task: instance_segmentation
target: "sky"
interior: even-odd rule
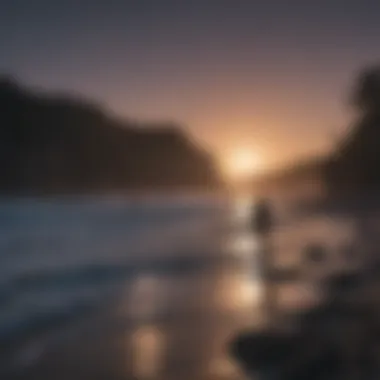
[[[0,5],[0,72],[13,74],[27,84],[47,89],[76,92],[102,102],[112,112],[119,116],[149,120],[173,121],[184,127],[199,141],[211,149],[221,161],[240,151],[253,151],[263,168],[271,168],[328,151],[347,128],[353,115],[349,105],[349,95],[356,76],[362,68],[380,62],[379,34],[380,1],[376,0],[170,0],[32,0],[1,0]]]

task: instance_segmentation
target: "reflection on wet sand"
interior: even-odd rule
[[[237,203],[231,214],[235,228],[222,243],[224,255],[228,260],[218,259],[214,265],[205,272],[193,273],[176,278],[148,277],[137,278],[132,286],[128,302],[136,325],[129,334],[132,338],[131,352],[133,361],[133,375],[139,379],[179,379],[236,378],[239,370],[228,355],[226,345],[240,328],[252,324],[256,324],[259,317],[259,307],[262,290],[256,255],[258,243],[250,233],[248,227],[251,204],[245,200]],[[164,318],[160,319],[159,309],[164,312]],[[144,326],[143,321],[151,323]],[[235,227],[238,220],[239,228]]]
[[[79,336],[68,339],[45,360],[28,373],[25,379],[47,380],[47,368],[54,366],[51,372],[58,373],[57,379],[72,379],[103,378],[111,379],[187,380],[236,379],[239,370],[228,355],[228,344],[237,333],[243,329],[261,323],[260,305],[263,292],[258,259],[258,242],[249,230],[249,216],[253,206],[246,198],[235,203],[225,221],[217,221],[229,227],[227,234],[220,234],[220,230],[214,228],[210,241],[219,241],[212,249],[191,253],[196,263],[188,270],[172,270],[166,273],[156,273],[153,268],[136,274],[126,285],[126,290],[116,306],[106,311],[102,317],[86,324],[85,338]],[[188,240],[178,240],[179,256],[188,251]],[[91,363],[91,368],[86,368],[82,363]]]
[[[133,370],[134,376],[138,379],[151,379],[157,377],[160,373],[164,350],[164,335],[156,326],[141,326],[132,335]]]
[[[254,308],[260,301],[262,293],[262,288],[257,278],[254,278],[250,275],[248,267],[247,273],[236,274],[228,274],[224,275],[219,278],[215,287],[215,294],[216,306],[220,311],[223,307],[224,310],[238,311],[243,312],[250,308]]]

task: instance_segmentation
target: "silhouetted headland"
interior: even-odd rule
[[[170,124],[146,124],[115,118],[95,103],[79,97],[53,94],[31,90],[24,87],[10,77],[4,76],[0,78],[0,113],[1,117],[0,162],[1,177],[0,182],[0,192],[7,194],[64,194],[127,190],[215,190],[222,184],[211,155],[193,141],[177,126]]]

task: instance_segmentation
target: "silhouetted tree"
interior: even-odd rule
[[[380,66],[375,66],[363,71],[359,76],[352,95],[354,105],[358,111],[357,119],[350,131],[339,143],[334,153],[329,160],[329,164],[326,169],[326,178],[331,190],[339,189],[356,190],[380,185],[380,173],[379,169],[380,165]]]
[[[353,93],[353,101],[354,105],[358,107],[361,112],[366,115],[375,114],[380,111],[380,67],[373,67],[366,70],[360,75]]]

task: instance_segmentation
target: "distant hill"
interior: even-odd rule
[[[189,139],[181,129],[169,124],[147,124],[115,119],[105,112],[99,105],[87,100],[71,96],[31,91],[8,77],[1,77],[0,82],[0,192],[14,194],[85,193],[95,191],[124,190],[214,189],[222,185],[213,160],[206,151]]]
[[[323,157],[317,157],[294,164],[288,167],[279,169],[263,175],[257,178],[253,182],[253,186],[257,193],[262,194],[267,194],[281,192],[295,192],[298,194],[303,191],[308,193],[317,191],[320,192],[324,185],[324,179],[327,162],[327,158]]]

